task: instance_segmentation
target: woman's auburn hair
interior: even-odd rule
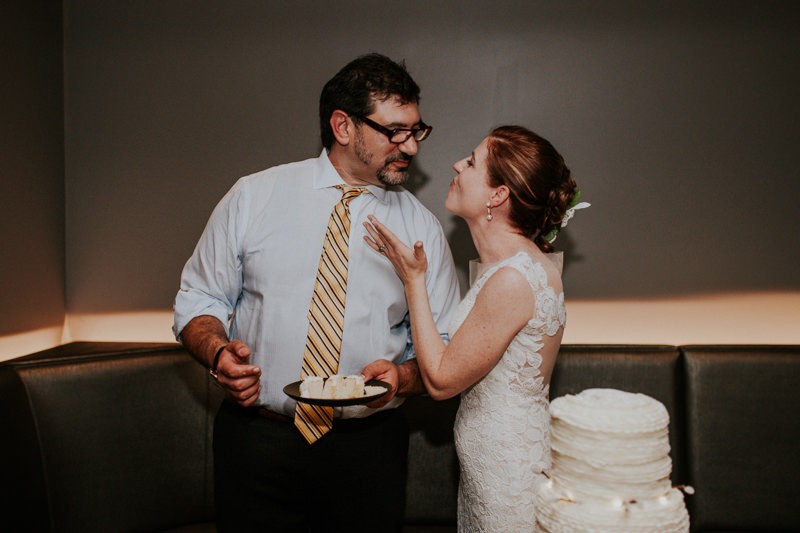
[[[552,227],[560,224],[577,187],[562,156],[548,140],[522,126],[509,125],[495,128],[490,132],[487,142],[487,168],[489,183],[491,187],[508,186],[510,193],[509,221],[524,235],[532,239],[545,252],[552,252],[552,245],[543,238]]]

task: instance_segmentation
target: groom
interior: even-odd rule
[[[404,241],[424,240],[429,259],[427,288],[437,327],[443,337],[460,295],[451,253],[439,222],[414,196],[402,188],[420,144],[432,131],[419,116],[419,88],[403,66],[380,54],[368,54],[349,62],[322,89],[319,112],[323,149],[319,157],[269,169],[240,179],[215,208],[194,252],[184,268],[175,302],[175,335],[227,393],[216,417],[214,431],[215,488],[219,530],[348,531],[400,530],[403,523],[408,427],[397,407],[405,396],[422,392],[410,330],[403,286],[390,264],[363,242],[363,220],[374,213]],[[346,269],[344,306],[336,372],[380,379],[391,385],[391,391],[376,404],[334,409],[331,430],[308,439],[297,426],[298,408],[281,388],[301,378],[311,314],[309,310],[331,212],[342,201],[349,211],[350,235],[343,240]],[[344,201],[341,186],[366,188]]]

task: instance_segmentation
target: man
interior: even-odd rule
[[[363,221],[373,213],[406,242],[423,238],[430,262],[427,285],[438,330],[443,335],[460,296],[452,257],[439,222],[421,203],[402,187],[419,144],[432,131],[419,117],[419,88],[404,67],[377,53],[351,61],[324,86],[320,100],[320,121],[323,150],[319,158],[278,166],[240,179],[216,207],[193,254],[185,266],[175,305],[174,333],[198,361],[206,366],[228,396],[215,419],[214,444],[216,497],[219,531],[400,531],[403,520],[408,429],[397,407],[405,396],[423,392],[413,351],[403,286],[387,259],[365,244]],[[377,378],[390,384],[390,392],[372,404],[323,410],[296,403],[282,391],[284,386],[305,376],[333,373]],[[333,283],[324,281],[331,257],[339,258],[341,279]],[[321,298],[330,298],[337,286],[338,304],[319,303]],[[323,358],[327,373],[317,368]]]

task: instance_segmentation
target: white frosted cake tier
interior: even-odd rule
[[[581,533],[589,531],[600,533],[680,533],[689,532],[690,523],[682,492],[676,489],[671,489],[658,498],[627,501],[616,499],[606,500],[602,499],[566,500],[563,495],[566,491],[551,480],[544,479],[537,500],[537,513],[538,531],[549,533]]]
[[[551,416],[578,428],[608,432],[635,433],[661,430],[666,428],[669,422],[669,415],[663,404],[645,394],[624,392],[620,390],[599,388],[585,390],[576,395],[566,395],[553,400],[550,408]]]
[[[553,467],[538,492],[537,519],[540,531],[559,533],[576,531],[621,532],[688,532],[689,520],[682,493],[671,486],[670,477],[672,467],[668,433],[669,415],[664,405],[649,396],[612,389],[589,389],[577,394],[557,398],[551,402],[551,440]]]

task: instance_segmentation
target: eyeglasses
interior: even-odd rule
[[[420,142],[426,139],[430,134],[433,126],[429,126],[420,121],[419,125],[414,128],[402,128],[390,129],[377,123],[366,117],[353,115],[358,119],[362,121],[375,130],[385,135],[392,144],[401,144],[405,142],[413,136],[416,142]]]

